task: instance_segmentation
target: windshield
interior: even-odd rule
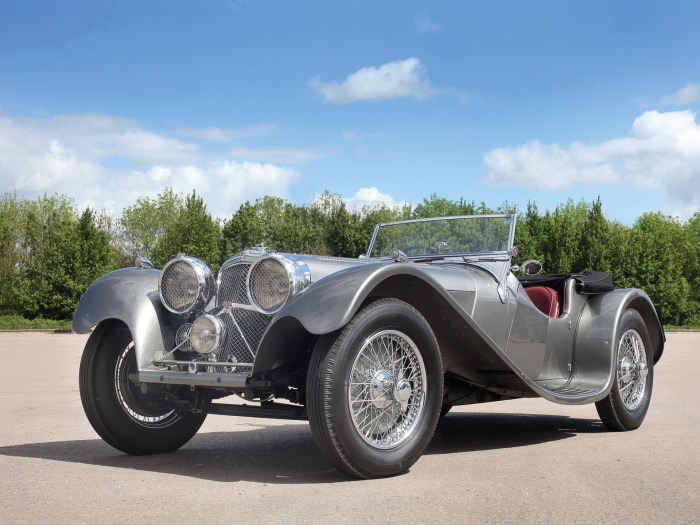
[[[393,249],[399,249],[410,257],[505,253],[512,247],[514,233],[515,215],[480,215],[427,219],[381,224],[377,225],[368,252],[369,258],[389,257]]]

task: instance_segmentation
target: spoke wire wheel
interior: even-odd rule
[[[355,429],[366,443],[378,449],[391,449],[397,447],[411,437],[422,418],[427,388],[425,366],[421,355],[416,345],[407,335],[395,330],[384,330],[370,337],[364,344],[358,353],[351,370],[348,396],[350,412]]]
[[[314,440],[329,461],[342,472],[358,478],[381,478],[404,473],[418,460],[428,445],[436,428],[442,403],[443,387],[442,361],[437,341],[428,322],[419,311],[407,303],[397,299],[383,298],[369,303],[341,330],[319,338],[312,354],[307,378],[306,403],[308,417]]]
[[[646,353],[644,343],[639,333],[634,329],[630,329],[625,332],[620,341],[618,351],[617,382],[622,401],[625,407],[631,411],[638,409],[643,402],[648,372]]]
[[[99,436],[113,447],[126,453],[138,455],[171,452],[181,447],[194,436],[206,418],[206,411],[196,413],[177,409],[161,395],[149,388],[142,391],[141,385],[130,380],[129,376],[138,371],[136,351],[130,331],[122,322],[107,319],[97,326],[86,343],[81,360],[79,375],[79,385],[81,401],[88,420]],[[183,396],[189,392],[182,391]]]
[[[168,410],[153,404],[145,394],[129,380],[129,373],[137,371],[134,343],[130,342],[119,356],[115,367],[114,378],[115,391],[119,404],[130,418],[142,426],[150,428],[161,428],[171,425],[179,419],[178,413],[174,410]]]
[[[609,394],[594,404],[602,421],[607,428],[614,431],[629,431],[638,428],[642,423],[649,408],[653,384],[653,361],[652,344],[646,324],[638,311],[629,307],[622,315],[619,326],[620,335],[616,345],[612,371],[613,381]]]

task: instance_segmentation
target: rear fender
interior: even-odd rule
[[[632,308],[638,311],[645,322],[651,342],[654,363],[658,362],[663,352],[665,340],[664,331],[654,306],[646,293],[638,289],[620,289],[591,297],[583,310],[577,332],[574,359],[574,382],[582,386],[587,384],[600,386],[604,385],[595,399],[602,399],[610,392],[615,375],[616,342],[620,336],[619,332],[622,316],[627,309]]]
[[[158,288],[159,270],[128,268],[109,273],[93,283],[82,296],[73,317],[72,328],[75,333],[86,333],[100,323],[107,320],[118,320],[126,324],[132,335],[136,349],[138,367],[142,369],[150,365],[157,350],[165,353],[165,348],[172,348],[174,344],[174,331],[184,320],[178,316],[167,311],[161,303]]]

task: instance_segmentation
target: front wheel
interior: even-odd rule
[[[307,410],[313,435],[321,449],[336,468],[355,477],[374,478],[396,475],[405,472],[420,457],[432,438],[440,412],[442,397],[442,365],[437,342],[427,322],[419,312],[406,303],[393,299],[383,299],[369,304],[338,334],[331,334],[320,339],[312,355],[307,382]]]
[[[89,338],[83,353],[80,366],[79,385],[82,404],[89,421],[100,437],[114,448],[130,454],[138,455],[168,452],[178,449],[190,440],[203,424],[206,413],[182,413],[165,404],[159,395],[143,391],[129,379],[129,374],[137,371],[136,354],[131,334],[124,324],[108,322],[100,325]]]
[[[635,309],[629,309],[623,315],[619,330],[620,336],[617,343],[614,382],[609,395],[595,404],[601,421],[611,430],[622,431],[634,430],[642,424],[649,406],[653,383],[653,361],[652,348],[646,326],[640,314]]]

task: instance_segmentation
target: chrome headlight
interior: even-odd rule
[[[160,275],[159,282],[160,299],[167,309],[176,314],[187,315],[203,310],[212,298],[216,290],[215,280],[211,271],[205,263],[193,257],[179,256],[166,263]]]
[[[190,330],[190,344],[195,351],[201,354],[209,354],[218,350],[222,345],[225,338],[225,324],[219,318],[209,314],[204,314],[196,319],[193,323]]]
[[[250,302],[261,312],[267,314],[272,314],[278,311],[292,297],[308,286],[310,279],[310,273],[305,263],[295,261],[281,254],[273,253],[262,258],[250,266],[247,277],[247,291]]]

